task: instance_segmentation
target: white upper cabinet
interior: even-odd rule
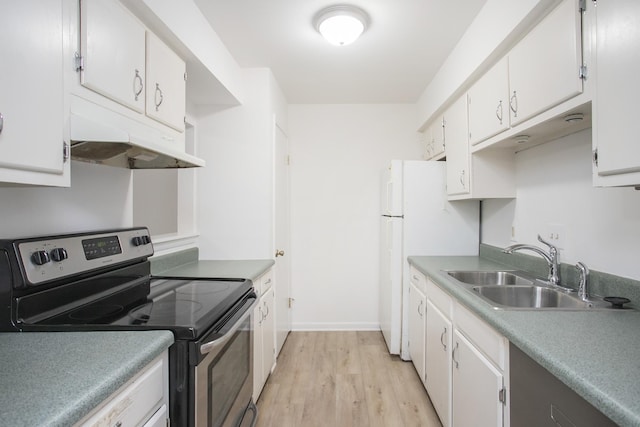
[[[640,122],[637,117],[637,104],[640,97],[640,87],[637,83],[637,71],[640,66],[640,3],[636,0],[606,0],[598,3],[595,8],[596,18],[596,87],[593,108],[594,184],[600,186],[640,186],[640,145],[637,138],[640,133]]]
[[[147,32],[146,43],[146,81],[148,86],[146,92],[146,115],[179,131],[184,131],[185,109],[185,98],[186,92],[185,79],[186,67],[185,62],[152,33]]]
[[[447,191],[449,195],[466,194],[470,192],[469,169],[469,156],[467,114],[467,101],[466,96],[463,96],[453,103],[445,113],[446,124],[445,129],[447,166],[446,167],[447,177]]]
[[[114,101],[180,132],[185,131],[186,82],[186,63],[162,41],[152,33],[127,9],[119,2],[111,0],[81,0],[81,45],[82,65],[80,73],[81,85]],[[140,116],[134,115],[135,120],[141,120]]]
[[[508,63],[505,56],[473,85],[468,92],[469,136],[470,143],[474,145],[509,128],[509,92]]]
[[[536,115],[582,92],[582,80],[580,74],[580,68],[582,64],[581,27],[581,14],[578,0],[564,0],[515,46],[508,55],[511,127]]]
[[[81,5],[81,53],[83,60],[83,68],[80,76],[82,85],[140,113],[145,113],[145,27],[118,2],[111,0],[82,0]]]
[[[0,18],[0,39],[2,39],[0,67],[0,171],[0,182],[41,185],[69,186],[69,168],[63,157],[65,133],[64,128],[64,63],[64,44],[68,36],[65,30],[63,1],[41,0],[25,2],[5,2]]]

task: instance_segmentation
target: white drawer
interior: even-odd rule
[[[418,269],[411,265],[410,268],[410,282],[414,284],[421,292],[426,294],[427,286],[426,284],[427,280],[426,276],[418,270]]]
[[[253,281],[256,292],[260,297],[262,295],[272,287],[273,283],[273,271],[274,270],[270,269],[264,273],[259,277]]]
[[[505,370],[508,345],[508,340],[496,331],[489,325],[466,308],[457,302],[455,305],[455,326],[458,329],[501,370]]]
[[[163,372],[166,368],[161,357],[150,364],[135,378],[109,398],[105,402],[89,419],[78,424],[83,427],[109,427],[117,425],[121,427],[133,427],[138,426],[150,419],[162,404],[164,383],[163,378]]]
[[[453,319],[453,302],[452,297],[438,286],[432,280],[428,279],[427,282],[427,287],[426,294],[428,299],[449,319]]]

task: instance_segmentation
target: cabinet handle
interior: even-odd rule
[[[500,126],[503,122],[503,111],[502,100],[500,100],[496,110],[496,117],[498,118]]]
[[[156,87],[154,96],[155,106],[156,111],[159,111],[159,107],[162,103],[163,101],[163,94],[161,89],[160,88],[158,83],[156,83]],[[158,99],[158,94],[159,96],[159,102]]]
[[[269,313],[269,306],[268,308],[267,304],[265,300],[263,303],[264,308],[266,309],[266,313],[264,315],[263,319],[266,319],[268,317]]]
[[[115,427],[122,427],[122,421],[118,421],[114,426]]]
[[[282,250],[276,250],[275,257],[282,256],[286,255],[284,254],[286,253]]]
[[[462,170],[460,176],[460,182],[462,186],[463,189],[466,189],[465,181],[464,180],[465,174],[465,170]]]
[[[423,317],[423,312],[421,312],[421,308],[423,305],[423,301],[421,300],[419,305],[417,309],[418,313],[420,317]]]
[[[142,92],[144,88],[143,80],[140,74],[138,69],[135,69],[134,83],[133,88],[134,89],[135,101],[138,101],[138,97]],[[136,84],[140,85],[139,86],[136,90]]]
[[[459,364],[457,360],[455,358],[456,351],[458,348],[459,343],[457,341],[454,350],[453,348],[452,355],[452,359],[454,363],[456,368],[458,368]]]
[[[513,94],[511,98],[510,99],[510,107],[514,114],[514,117],[517,117],[518,104],[517,100],[517,96],[516,91],[513,91]]]
[[[445,326],[443,333],[441,335],[440,340],[443,347],[443,349],[446,353],[447,348],[446,343],[444,341],[444,336],[446,335],[447,331],[446,327]]]
[[[3,127],[4,118],[2,114],[0,112],[0,133],[2,133]]]

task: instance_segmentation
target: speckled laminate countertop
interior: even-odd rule
[[[0,333],[0,359],[2,363],[0,370],[0,424],[15,427],[67,427],[73,425],[107,398],[173,343],[173,334],[169,331],[156,331],[106,332],[32,332]]]
[[[270,268],[276,262],[273,260],[202,260],[198,261],[194,261],[166,270],[158,272],[154,272],[154,276],[196,277],[225,278],[240,278],[253,280],[257,278]]]
[[[441,270],[490,270],[512,268],[480,257],[416,257],[409,257],[409,262],[459,301],[486,321],[513,343],[615,422],[623,426],[640,426],[640,359],[637,355],[640,351],[640,311],[566,311],[496,310],[471,292],[449,280]]]

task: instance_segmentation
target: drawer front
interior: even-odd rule
[[[426,293],[427,297],[441,312],[444,315],[449,319],[453,319],[453,302],[451,296],[444,291],[437,285],[433,281],[429,279],[427,282],[427,291]]]
[[[508,341],[500,334],[485,322],[460,304],[455,303],[455,321],[456,329],[460,330],[465,336],[468,339],[490,359],[501,370],[505,370]]]
[[[273,271],[274,270],[270,269],[257,278],[258,279],[253,280],[255,290],[259,297],[266,292],[273,286]]]
[[[410,266],[410,282],[423,293],[427,294],[426,293],[427,286],[426,285],[427,279],[425,275],[418,270],[414,266]]]
[[[157,359],[126,387],[108,399],[105,406],[80,426],[87,427],[110,427],[116,425],[123,427],[132,427],[140,425],[149,419],[162,404],[164,383],[163,378],[163,373],[165,366],[162,359]]]

